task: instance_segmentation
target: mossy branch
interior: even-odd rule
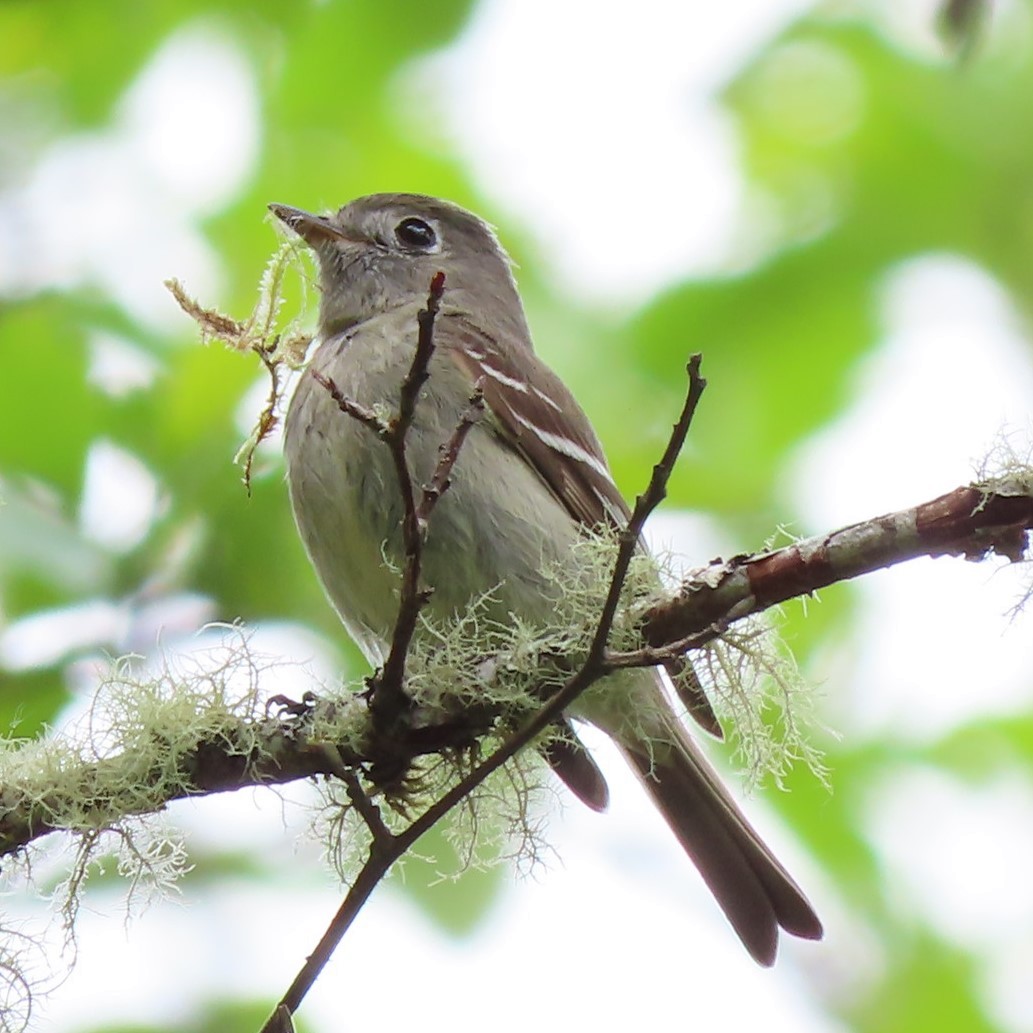
[[[1014,562],[1026,559],[1029,532],[1033,527],[1033,493],[1029,470],[1017,469],[1003,476],[956,488],[937,498],[908,509],[876,517],[778,549],[713,562],[692,572],[675,596],[651,609],[643,620],[643,638],[662,655],[678,649],[702,644],[709,628],[722,627],[790,599],[814,593],[824,587],[923,556],[955,556],[978,561],[993,554]]]
[[[0,856],[10,855],[51,831],[101,827],[121,817],[156,811],[174,799],[336,773],[340,764],[357,770],[376,762],[376,753],[359,745],[372,739],[372,718],[358,704],[341,725],[340,702],[318,703],[298,713],[267,714],[253,706],[221,708],[218,723],[199,719],[194,742],[183,740],[183,688],[167,713],[157,706],[151,711],[149,736],[176,738],[176,757],[164,759],[160,775],[139,765],[139,743],[114,741],[99,758],[55,741],[10,742],[0,763]],[[714,562],[691,573],[677,591],[666,595],[640,615],[641,648],[606,654],[605,668],[653,665],[666,656],[700,646],[739,621],[782,601],[810,594],[833,583],[925,556],[959,556],[978,560],[994,554],[1013,561],[1025,558],[1028,532],[1033,529],[1033,490],[1018,477],[961,486],[931,501],[776,549]],[[465,747],[491,727],[501,708],[486,706],[472,717],[443,712],[406,732],[404,747],[414,757]]]

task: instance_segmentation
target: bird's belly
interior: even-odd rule
[[[347,629],[373,664],[380,663],[397,615],[401,571],[405,561],[402,527],[403,507],[390,450],[370,430],[339,411],[325,390],[304,376],[289,411],[286,428],[290,496],[300,535],[325,591]],[[451,476],[451,484],[432,512],[423,553],[423,582],[433,590],[426,612],[437,619],[453,619],[478,599],[481,617],[508,625],[514,616],[537,624],[548,620],[560,580],[555,570],[568,558],[579,533],[574,523],[522,457],[500,443],[490,426],[477,425],[470,431]],[[451,427],[447,420],[421,428],[409,453],[417,494],[433,473],[439,444],[448,437]]]
[[[362,450],[341,450],[339,435],[327,436],[316,423],[297,429],[310,439],[305,445],[304,462],[295,462],[288,467],[290,497],[300,536],[325,592],[349,632],[372,663],[380,664],[384,645],[397,610],[397,579],[386,567],[381,546],[386,533],[378,524],[367,496],[347,484],[362,483],[362,471],[354,469]]]

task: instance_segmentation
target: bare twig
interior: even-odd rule
[[[385,823],[379,807],[367,794],[354,770],[344,770],[340,776],[345,783],[348,795],[353,805],[363,819],[371,835],[374,847],[389,850],[395,838]]]
[[[405,665],[420,612],[430,597],[430,590],[421,586],[422,556],[427,521],[441,491],[430,501],[424,497],[420,507],[424,512],[421,519],[406,451],[406,438],[414,417],[418,394],[429,375],[429,367],[434,351],[434,327],[445,285],[445,273],[437,272],[432,279],[426,307],[418,313],[419,332],[412,364],[401,386],[398,412],[385,439],[391,451],[403,504],[402,536],[405,553],[399,608],[386,661],[382,670],[375,680],[370,712],[382,738],[393,738],[393,732],[408,710],[409,702],[404,690]]]
[[[346,397],[332,378],[313,370],[311,375],[326,389],[342,412],[375,433],[389,448],[403,505],[402,534],[405,557],[398,611],[388,655],[382,670],[372,680],[371,710],[377,740],[382,744],[398,742],[409,706],[404,689],[405,665],[419,614],[432,592],[421,584],[423,547],[429,518],[440,497],[447,491],[452,471],[469,430],[483,412],[483,400],[479,385],[448,441],[442,444],[438,465],[429,483],[423,487],[418,498],[406,451],[407,437],[414,420],[419,393],[429,376],[429,367],[435,350],[434,328],[445,286],[445,273],[437,272],[431,280],[426,307],[417,314],[418,334],[412,362],[400,388],[398,412],[388,421],[354,399]],[[407,759],[403,755],[384,761],[390,772]]]
[[[379,849],[374,839],[367,860],[353,882],[340,908],[304,965],[259,1033],[277,1033],[284,1012],[291,1015],[296,1012],[314,982],[331,957],[343,936],[374,891],[388,873],[391,867],[403,854],[393,847],[388,851]]]
[[[398,413],[394,423],[400,444],[404,446],[405,438],[412,423],[419,391],[428,379],[430,362],[434,351],[434,328],[445,286],[445,273],[439,270],[431,279],[426,307],[417,314],[418,334],[417,343],[410,369],[401,386]]]
[[[251,479],[254,459],[257,443],[264,440],[272,433],[278,422],[276,408],[282,393],[281,362],[274,356],[279,343],[279,335],[268,345],[256,343],[253,349],[263,363],[270,378],[270,389],[265,404],[260,412],[256,426],[253,433],[256,447],[245,451],[243,465],[242,479],[247,495],[251,497]]]
[[[627,525],[620,532],[619,547],[609,591],[605,601],[589,656],[600,661],[605,654],[607,641],[617,609],[630,563],[638,546],[646,520],[666,495],[667,485],[707,382],[700,374],[702,355],[697,353],[692,355],[686,369],[690,380],[683,408],[675,424],[662,457],[654,467],[652,476],[646,489],[636,500],[636,504]]]
[[[310,371],[312,377],[327,391],[343,413],[365,426],[380,438],[386,441],[391,433],[390,424],[381,419],[374,411],[347,397],[343,394],[333,379],[314,369]]]
[[[434,507],[450,485],[451,474],[470,429],[479,421],[484,412],[484,399],[482,387],[478,383],[450,438],[440,449],[438,463],[430,481],[424,486],[416,515],[423,535],[426,531],[426,526]]]

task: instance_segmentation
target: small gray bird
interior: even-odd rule
[[[432,614],[447,619],[487,595],[488,616],[497,621],[547,622],[554,605],[555,581],[542,572],[574,563],[574,547],[587,528],[620,525],[629,515],[589,420],[559,378],[536,356],[508,258],[489,227],[478,217],[446,201],[408,193],[360,197],[328,217],[273,203],[271,210],[315,251],[322,274],[317,346],[288,409],[285,433],[289,488],[296,522],[314,568],[347,629],[373,665],[382,664],[396,618],[400,568],[402,503],[389,451],[365,426],[343,414],[312,371],[332,379],[344,395],[367,407],[397,410],[400,385],[413,360],[417,321],[434,274],[445,272],[445,293],[433,334],[436,347],[408,439],[408,456],[416,485],[429,481],[438,460],[438,447],[450,437],[478,382],[482,385],[488,415],[471,429],[452,474],[451,485],[432,515],[423,560]],[[749,823],[665,698],[659,672],[637,671],[610,678],[604,689],[582,697],[570,716],[593,723],[613,738],[699,871],[749,952],[762,965],[774,963],[780,927],[795,936],[820,939],[823,927],[805,896]],[[577,794],[599,810],[606,806],[606,783],[568,736],[546,758]]]

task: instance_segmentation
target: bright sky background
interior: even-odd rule
[[[691,271],[712,271],[727,259],[744,207],[734,131],[713,100],[714,89],[805,4],[796,0],[726,0],[720,5],[641,0],[633,6],[594,4],[540,0],[488,0],[456,47],[414,68],[400,85],[400,99],[430,84],[443,135],[456,140],[485,193],[529,223],[562,284],[587,297],[628,305]],[[786,942],[776,974],[760,971],[747,958],[673,840],[614,757],[607,757],[614,804],[605,819],[570,804],[551,822],[559,861],[509,890],[491,921],[471,940],[451,943],[398,896],[381,892],[314,993],[304,1014],[317,1030],[378,1028],[386,1005],[400,1028],[453,1031],[455,1011],[428,1012],[421,1002],[453,999],[465,1010],[491,1007],[491,1028],[524,1032],[531,1014],[542,1028],[675,1028],[831,1031],[837,1028],[807,1004],[815,985],[830,995],[859,995],[881,963],[863,924],[754,799],[749,810],[817,904],[830,933],[823,946]],[[14,211],[34,249],[26,254],[0,239],[0,280],[8,291],[91,279],[105,284],[144,325],[178,318],[159,284],[172,271],[215,292],[220,265],[195,224],[238,190],[262,143],[251,68],[229,40],[197,27],[172,38],[127,93],[112,128],[55,145],[23,187],[0,198],[0,210]],[[918,256],[882,285],[884,344],[859,373],[856,404],[800,453],[787,476],[814,531],[916,502],[966,480],[1001,428],[1013,428],[1023,450],[1033,386],[1030,350],[1006,297],[984,273],[950,256]],[[294,887],[226,886],[151,910],[128,925],[98,897],[81,917],[78,964],[66,983],[44,1003],[39,1028],[70,1031],[121,1021],[172,1020],[196,994],[277,993],[312,945],[340,898],[307,847],[283,843],[279,802],[264,792],[176,807],[174,819],[284,860],[297,871]],[[867,579],[859,637],[824,663],[830,721],[846,735],[930,736],[982,712],[1009,712],[1028,705],[1033,649],[1029,618],[1004,619],[1020,588],[1017,574],[942,560]],[[1033,837],[1025,835],[1033,788],[1021,781],[984,800],[930,772],[903,770],[870,794],[871,842],[904,888],[901,907],[956,923],[950,934],[968,938],[988,913],[994,918],[984,952],[987,998],[1007,1029],[1033,1031],[1033,889],[1011,867],[1033,868]],[[81,523],[114,546],[128,548],[153,516],[154,488],[147,471],[113,446],[99,443],[92,457]],[[914,815],[923,813],[969,815],[980,823],[967,848],[983,885],[978,921],[959,905],[972,888],[971,873],[943,864],[945,829],[920,829],[925,849],[916,849]],[[153,376],[113,340],[95,341],[95,376],[131,386]],[[920,48],[932,3],[881,5],[900,45]],[[0,637],[5,662],[35,663],[53,627]],[[114,526],[105,488],[130,481],[137,501]],[[100,607],[67,620],[68,626],[109,628],[125,616]],[[260,630],[258,644],[272,652],[300,641],[289,628]],[[204,620],[204,600],[183,599],[183,624]],[[964,373],[972,347],[978,347],[982,380],[973,384]],[[1009,860],[992,848],[1007,838],[1017,845]],[[60,208],[75,183],[75,218]],[[257,916],[262,924],[252,936],[241,931]],[[681,537],[667,520],[657,535]]]

